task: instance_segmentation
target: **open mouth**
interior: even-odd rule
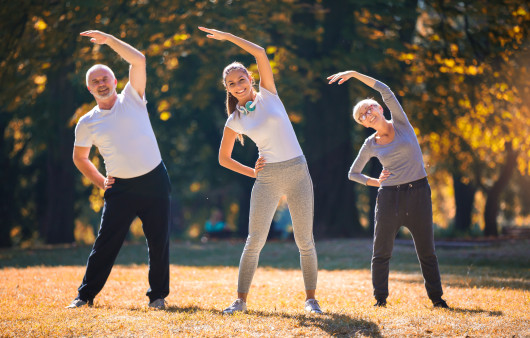
[[[235,94],[239,95],[243,94],[246,90],[247,89],[243,89],[239,91],[234,92],[236,93]]]
[[[98,94],[103,96],[108,94],[109,93],[109,89],[108,88],[104,88],[106,89],[98,90]]]

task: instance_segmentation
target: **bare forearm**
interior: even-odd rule
[[[255,58],[259,58],[261,56],[265,56],[266,58],[266,54],[264,48],[247,40],[243,39],[232,34],[227,34],[227,40],[235,44],[255,57]]]
[[[97,169],[92,162],[88,159],[74,159],[74,164],[82,174],[90,180],[93,184],[102,189],[104,189],[104,184],[105,178]]]
[[[236,172],[250,177],[255,178],[255,173],[254,169],[244,165],[235,160],[231,158],[219,158],[219,161],[220,165],[226,168]]]
[[[141,65],[145,63],[145,57],[140,51],[128,44],[118,39],[111,35],[109,35],[106,44],[114,50],[118,54],[130,64],[133,65]]]

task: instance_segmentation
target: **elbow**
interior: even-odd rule
[[[219,163],[222,167],[227,167],[227,160],[226,156],[219,155],[218,159]]]

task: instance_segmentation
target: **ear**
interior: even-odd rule
[[[91,90],[89,86],[87,86],[88,91],[91,93]]]
[[[115,77],[114,82],[115,86],[117,86],[117,82],[118,82],[116,78]]]

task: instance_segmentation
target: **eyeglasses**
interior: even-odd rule
[[[367,117],[366,115],[368,114],[372,115],[372,109],[378,107],[375,105],[371,105],[364,113],[359,116],[359,120],[362,122],[364,122],[365,121]]]

